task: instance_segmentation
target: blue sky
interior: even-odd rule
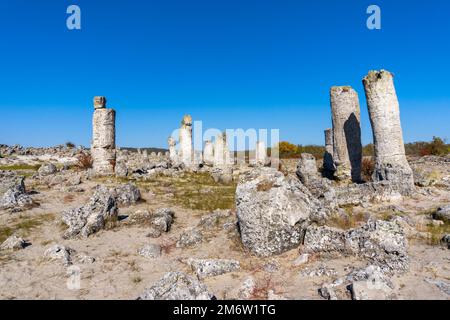
[[[89,145],[91,136],[92,98],[96,95],[108,96],[108,106],[117,109],[117,141],[120,146],[165,147],[168,136],[179,124],[184,113],[189,113],[206,128],[279,128],[282,139],[301,144],[323,144],[323,130],[331,125],[329,88],[334,85],[351,85],[359,92],[362,114],[363,143],[371,143],[372,137],[361,79],[372,69],[387,69],[394,73],[400,104],[405,141],[429,140],[435,135],[450,139],[450,2],[446,0],[411,1],[354,0],[278,1],[228,0],[70,0],[0,0],[0,143],[45,146],[72,141],[78,144]],[[366,9],[371,4],[380,5],[382,12],[382,29],[374,32],[366,28]],[[71,31],[66,28],[66,8],[73,3],[79,5],[82,13],[82,30]]]

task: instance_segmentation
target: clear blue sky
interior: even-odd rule
[[[89,145],[91,136],[92,98],[96,95],[108,96],[109,106],[117,110],[117,139],[120,146],[165,147],[168,136],[179,124],[183,114],[190,113],[194,119],[203,121],[205,127],[225,128],[280,128],[281,139],[300,144],[323,144],[323,129],[330,127],[329,88],[334,85],[352,85],[360,95],[364,144],[371,142],[372,137],[361,79],[369,70],[383,68],[394,72],[400,102],[405,141],[429,140],[435,135],[450,139],[450,4],[448,0],[409,1],[355,0],[284,1],[280,0],[126,0],[0,0],[0,143],[45,146],[72,141],[78,144]],[[371,31],[366,28],[366,8],[372,3],[382,8],[382,31]],[[71,4],[80,5],[82,13],[82,31],[69,31],[66,27],[66,9]]]

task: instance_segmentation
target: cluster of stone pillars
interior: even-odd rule
[[[106,97],[94,97],[94,103],[93,128],[93,134],[91,148],[91,154],[93,162],[93,169],[96,175],[109,175],[114,174],[115,170],[116,160],[115,124],[116,110],[106,108]]]
[[[402,130],[400,120],[399,104],[394,85],[393,76],[390,72],[382,70],[380,71],[371,71],[363,80],[369,114],[372,127],[375,152],[375,169],[373,177],[373,181],[388,181],[404,185],[406,190],[414,185],[412,171],[406,159]],[[362,151],[360,121],[360,109],[358,95],[354,89],[347,87],[331,87],[330,94],[333,128],[325,131],[326,152],[324,162],[324,169],[329,172],[334,172],[335,177],[340,180],[357,182],[361,181],[361,173]]]

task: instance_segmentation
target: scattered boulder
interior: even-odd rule
[[[24,182],[25,178],[14,173],[4,171],[0,171],[0,209],[10,209],[14,211],[19,211],[24,208],[33,204],[31,197],[26,193],[25,183]]]
[[[112,190],[112,195],[116,198],[119,205],[129,206],[130,205],[135,204],[141,199],[141,195],[140,191],[137,187],[137,186],[131,183],[130,183],[123,185],[119,186]]]
[[[357,279],[349,285],[349,289],[353,300],[391,300],[395,298],[395,296],[392,288],[392,284],[385,276],[382,272],[380,268],[375,266],[370,266],[364,270],[365,275],[363,279]]]
[[[43,164],[38,170],[38,174],[41,176],[47,176],[55,174],[57,172],[57,168],[54,164],[50,163],[46,163],[48,164]]]
[[[225,184],[229,184],[233,182],[233,170],[232,168],[228,166],[223,166],[225,167],[216,167],[211,170],[211,175],[216,183]]]
[[[293,266],[298,266],[303,265],[307,263],[308,263],[310,255],[308,254],[302,254],[293,262]]]
[[[427,279],[429,278],[425,279],[426,282],[437,286],[440,290],[450,296],[450,283],[445,282],[441,280],[439,280]]]
[[[62,213],[62,221],[70,228],[64,233],[64,238],[72,238],[80,235],[83,237],[88,237],[92,234],[95,233],[104,228],[107,223],[112,221],[116,221],[118,217],[118,213],[117,202],[114,196],[112,196],[108,189],[103,186],[97,186],[93,195],[90,200],[86,205],[76,208],[67,210]]]
[[[299,161],[297,165],[297,169],[296,173],[300,180],[303,184],[308,184],[311,180],[315,180],[319,178],[319,174],[318,171],[315,157],[313,155],[306,153],[302,153]]]
[[[161,232],[169,232],[174,219],[175,213],[173,210],[166,208],[161,208],[163,209],[159,209],[153,214],[151,223],[153,228]]]
[[[151,287],[145,290],[143,294],[137,299],[142,300],[212,300],[216,298],[209,292],[207,287],[196,279],[181,272],[169,272],[160,280]]]
[[[81,264],[92,264],[97,260],[94,257],[83,254],[81,254],[77,256],[77,261]]]
[[[138,254],[146,258],[150,258],[152,259],[160,257],[162,249],[160,245],[152,244],[148,244],[146,245],[138,251]]]
[[[198,230],[194,229],[190,229],[183,232],[180,237],[176,245],[179,248],[185,248],[193,246],[203,241],[203,235]]]
[[[128,175],[128,168],[125,163],[121,162],[116,163],[115,172],[116,177],[121,178],[126,178]]]
[[[311,216],[316,215],[321,209],[317,200],[313,199],[309,192],[297,178],[286,177],[280,172],[272,168],[258,168],[248,173],[241,178],[236,191],[236,201],[237,215],[242,242],[246,248],[256,255],[265,257],[282,253],[300,245],[306,229],[311,222]]]
[[[450,205],[443,207],[438,209],[434,215],[433,214],[433,219],[438,220],[440,220],[446,222],[450,222]]]
[[[369,220],[366,224],[359,228],[353,229],[347,231],[326,227],[319,227],[311,226],[306,232],[304,243],[304,249],[308,252],[320,252],[339,253],[345,255],[356,255],[366,259],[370,262],[380,266],[383,270],[392,271],[407,271],[409,267],[409,258],[407,252],[407,240],[404,232],[400,225],[394,222]]]
[[[72,255],[74,252],[74,250],[61,245],[56,245],[49,247],[44,253],[44,258],[55,261],[53,260],[58,260],[62,262],[64,266],[68,266],[72,265]]]
[[[197,274],[198,278],[202,279],[204,278],[216,276],[235,271],[240,269],[240,265],[238,261],[234,260],[220,259],[188,259],[187,263],[191,266],[192,270]]]
[[[12,236],[11,236],[2,243],[0,247],[0,250],[20,250],[25,248],[27,244],[25,240],[14,235]]]

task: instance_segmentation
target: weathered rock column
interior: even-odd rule
[[[333,129],[327,129],[324,131],[325,137],[325,152],[324,156],[323,165],[325,172],[325,176],[330,177],[334,176],[333,175],[336,170],[334,163],[333,154],[334,153],[333,146]]]
[[[256,145],[256,153],[255,158],[256,164],[262,165],[266,165],[267,161],[267,151],[266,146],[264,141],[258,141]]]
[[[95,109],[93,117],[93,136],[91,148],[91,153],[93,161],[93,168],[96,175],[114,175],[116,162],[115,137],[115,110],[106,108],[106,97],[94,97],[94,107]]]
[[[169,159],[172,161],[176,162],[177,160],[176,142],[174,138],[173,137],[169,137],[168,141],[169,149]]]
[[[357,182],[361,180],[361,173],[362,151],[360,121],[360,109],[358,96],[357,92],[350,87],[346,86],[342,87],[332,87],[330,91],[333,126],[333,157],[336,168],[336,177],[340,180],[351,180]]]
[[[214,166],[222,166],[226,164],[225,153],[225,144],[227,143],[226,138],[226,134],[224,133],[216,136],[214,147]]]
[[[368,75],[363,79],[370,119],[373,131],[373,135],[375,150],[375,168],[373,178],[374,181],[390,181],[399,185],[406,193],[414,188],[414,182],[412,170],[407,162],[400,119],[400,113],[399,104],[393,80],[393,76],[389,71],[382,70],[380,71],[370,71]]]
[[[185,115],[183,118],[181,127],[179,131],[179,153],[180,161],[188,167],[192,165],[193,161],[193,156],[192,133],[192,117],[189,115]]]
[[[208,141],[205,142],[203,153],[203,160],[206,165],[211,166],[214,164],[214,146],[212,142],[208,140]]]

